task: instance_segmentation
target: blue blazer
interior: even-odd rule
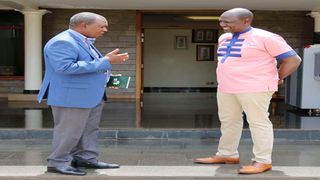
[[[99,104],[102,100],[106,90],[105,86],[107,82],[107,70],[111,70],[112,67],[108,60],[102,56],[100,52],[96,50],[99,55],[98,59],[90,50],[86,44],[73,34],[67,30],[57,35],[48,41],[44,48],[45,70],[45,75],[38,96],[38,101],[40,102],[47,97],[47,105],[64,107],[85,108],[92,108]]]

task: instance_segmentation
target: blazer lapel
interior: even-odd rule
[[[69,32],[69,33],[71,36],[72,37],[76,40],[81,47],[88,53],[89,53],[92,58],[93,56],[93,59],[96,59],[97,58],[91,51],[87,45],[86,43],[81,40],[76,36]],[[99,55],[100,57],[100,52],[97,51]]]
[[[103,56],[98,49],[94,46],[92,46],[93,48],[97,53],[99,57],[99,58],[103,57]]]

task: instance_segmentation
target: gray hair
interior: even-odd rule
[[[69,27],[70,29],[74,29],[75,27],[81,23],[91,24],[96,22],[96,20],[100,18],[105,19],[104,17],[98,14],[89,12],[81,12],[79,13],[78,13],[74,15],[70,18]]]

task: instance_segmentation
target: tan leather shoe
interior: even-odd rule
[[[256,174],[260,173],[265,172],[272,169],[272,164],[266,164],[253,161],[251,165],[244,166],[238,170],[239,174]]]
[[[216,155],[214,156],[202,158],[197,158],[193,160],[194,163],[207,164],[239,164],[240,160],[239,158],[235,158],[219,156]]]

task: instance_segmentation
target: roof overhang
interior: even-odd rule
[[[77,9],[113,9],[142,10],[223,10],[232,8],[237,7],[242,7],[247,8],[251,10],[265,10],[288,11],[320,11],[320,0],[263,0],[265,1],[257,0],[188,0],[0,0],[0,9],[15,9],[19,10],[45,8]]]

